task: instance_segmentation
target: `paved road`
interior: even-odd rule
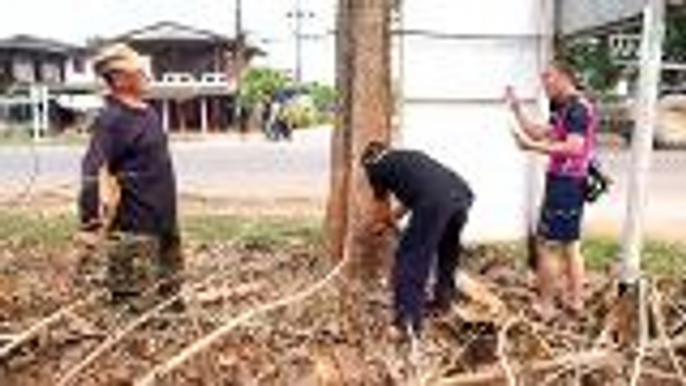
[[[652,166],[649,181],[648,197],[646,209],[646,228],[649,233],[673,239],[686,241],[686,151],[659,151],[653,153]],[[615,185],[610,195],[597,204],[593,205],[589,208],[589,214],[590,226],[594,231],[614,235],[621,234],[621,224],[625,216],[626,210],[628,178],[630,163],[630,154],[626,151],[606,151],[602,155],[602,161],[615,180]]]
[[[209,140],[176,142],[173,146],[173,154],[182,193],[235,198],[252,200],[286,198],[309,199],[321,203],[327,192],[329,157],[328,153],[330,130],[314,130],[301,133],[291,143],[269,143],[258,137],[214,137]],[[62,187],[68,191],[73,191],[78,182],[79,159],[84,147],[74,146],[37,146],[35,158],[30,148],[0,147],[0,192],[18,192],[23,189],[37,160],[39,168],[36,185],[40,189]],[[686,152],[672,152],[663,151],[654,153],[653,167],[650,176],[647,222],[648,231],[686,240]],[[589,209],[589,220],[594,231],[617,234],[624,216],[629,155],[625,150],[606,150],[601,153],[603,161],[617,182],[612,194]]]
[[[319,197],[325,195],[327,183],[328,165],[328,130],[314,130],[299,135],[291,142],[267,142],[258,136],[239,137],[234,136],[178,141],[171,146],[180,187],[183,192],[235,197],[259,198],[264,197]],[[32,147],[16,147],[0,146],[0,192],[20,192],[32,177],[37,177],[36,184],[40,189],[55,187],[74,186],[78,184],[79,160],[84,151],[84,146],[41,146]]]

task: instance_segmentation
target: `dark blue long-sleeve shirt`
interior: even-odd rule
[[[113,98],[108,98],[106,105],[93,124],[91,142],[82,161],[82,187],[79,199],[79,213],[82,226],[86,228],[98,222],[98,170],[106,165],[110,173],[116,176],[121,189],[121,198],[112,226],[113,230],[164,236],[177,234],[177,210],[175,177],[166,134],[162,129],[159,118],[152,108],[139,109],[128,106]]]
[[[452,170],[422,152],[413,150],[390,150],[377,161],[366,166],[367,176],[377,198],[383,197],[386,192],[391,192],[406,207],[413,210],[426,204],[439,204],[452,205],[459,208],[466,209],[470,207],[474,199],[474,194],[466,181]]]

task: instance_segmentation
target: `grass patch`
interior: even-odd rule
[[[192,215],[181,218],[183,236],[186,241],[207,243],[220,242],[230,242],[253,248],[267,249],[290,245],[309,245],[322,243],[324,237],[321,219],[316,217],[283,218],[277,217],[252,217],[229,215]],[[0,240],[20,243],[24,245],[39,245],[58,248],[68,245],[77,227],[76,217],[71,214],[58,214],[42,215],[19,210],[3,209],[0,213]],[[643,268],[651,275],[686,275],[686,243],[673,243],[650,240],[646,243],[643,255]],[[605,238],[590,238],[584,241],[583,251],[589,270],[603,270],[617,261],[621,248],[616,240]],[[504,256],[524,262],[527,255],[523,243],[500,243],[477,248],[474,252],[479,258],[491,254]]]
[[[682,243],[648,240],[645,245],[642,256],[642,265],[644,270],[650,274],[676,276],[686,274],[686,244]],[[620,252],[620,246],[618,241],[605,238],[593,238],[584,242],[583,251],[589,269],[596,270],[603,269],[619,260]]]
[[[320,243],[323,238],[321,219],[315,218],[249,218],[241,216],[219,215],[215,216],[189,216],[183,219],[183,226],[184,236],[191,240],[202,242],[214,242],[221,241],[236,242],[251,247],[261,248],[276,247],[294,243],[303,244],[309,244]]]
[[[67,245],[71,239],[77,226],[75,217],[68,214],[60,214],[42,215],[10,210],[0,210],[0,240],[26,245],[30,245],[52,247],[61,247]]]
[[[320,243],[323,238],[321,220],[317,218],[258,218],[239,216],[211,215],[191,216],[182,218],[182,232],[185,240],[208,243],[215,242],[233,242],[250,247],[261,248],[268,248],[294,244],[311,244]],[[74,214],[59,214],[41,215],[24,211],[5,209],[0,211],[0,240],[51,247],[61,247],[69,243],[74,233],[78,228]]]

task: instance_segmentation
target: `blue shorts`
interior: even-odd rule
[[[584,207],[584,197],[583,180],[579,178],[566,176],[560,176],[552,174],[548,174],[546,180],[545,194],[538,225],[538,235],[546,240],[566,243],[579,240]]]

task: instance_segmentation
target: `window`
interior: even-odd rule
[[[26,58],[15,58],[13,62],[12,68],[12,72],[14,80],[18,82],[22,82],[31,83],[35,81],[35,77],[34,66],[32,61]]]
[[[41,66],[41,77],[43,82],[50,83],[56,83],[61,81],[61,69],[59,64],[55,62],[44,62]]]
[[[72,58],[72,66],[74,73],[79,74],[84,74],[85,72],[85,62],[84,58],[80,57],[76,57]]]

